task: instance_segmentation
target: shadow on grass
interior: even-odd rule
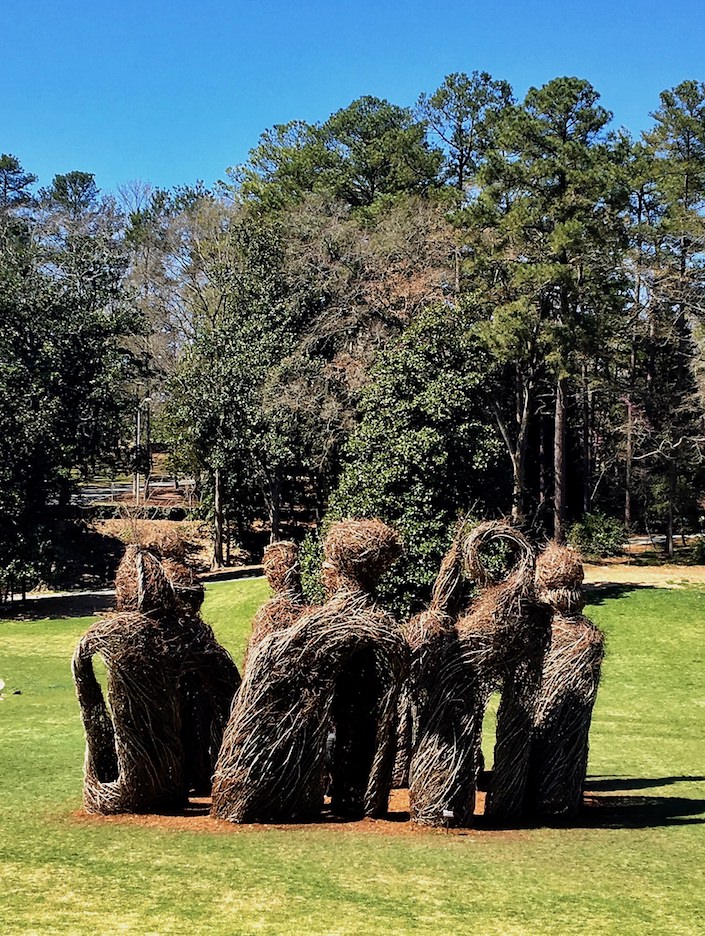
[[[0,605],[0,619],[15,620],[37,620],[50,618],[54,619],[90,616],[101,611],[114,610],[115,606],[114,594],[111,590],[104,592],[81,593],[76,595],[58,596],[51,596],[29,599],[23,602],[19,600],[9,604]]]
[[[295,819],[288,821],[280,819],[252,824],[278,826],[282,827],[291,826],[339,825],[358,822],[364,817],[356,816],[351,816],[332,814],[329,804],[324,807],[321,815],[305,819]],[[182,814],[186,817],[206,817],[210,815],[211,801],[210,797],[195,797],[191,796]],[[397,809],[388,811],[383,817],[386,822],[401,823],[410,821],[410,811]]]
[[[521,829],[557,828],[568,829],[641,829],[705,824],[705,802],[704,798],[594,795],[586,793],[583,799],[583,806],[579,815],[569,818],[549,817],[508,824],[487,820],[482,816],[475,816],[475,826],[486,831],[507,831]]]
[[[697,776],[683,775],[681,776],[673,776],[649,778],[616,777],[604,776],[587,777],[586,788],[591,792],[650,789],[684,782],[689,783],[705,781],[705,776]]]
[[[669,797],[585,795],[583,811],[576,821],[571,822],[570,826],[586,828],[650,828],[705,824],[705,799],[699,798]]]
[[[476,827],[486,830],[534,829],[543,828],[626,828],[651,828],[705,824],[705,798],[676,796],[622,795],[620,791],[645,790],[682,783],[705,782],[705,776],[684,775],[649,778],[615,777],[587,777],[582,810],[576,818],[543,817],[512,824],[501,823],[479,816],[474,819]]]
[[[705,781],[705,777],[697,775],[683,775],[649,778],[612,777],[587,778],[583,812],[575,824],[582,827],[630,828],[644,828],[700,824],[705,824],[705,798],[672,796],[619,795],[619,791],[644,790],[679,784]]]
[[[583,585],[586,595],[588,604],[593,605],[599,605],[603,604],[605,600],[616,599],[635,591],[649,591],[657,590],[659,586],[631,583],[591,583]]]

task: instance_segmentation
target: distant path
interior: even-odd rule
[[[586,587],[607,587],[611,585],[636,585],[666,588],[677,588],[705,584],[705,566],[664,565],[652,567],[635,565],[623,559],[601,563],[584,563]],[[114,588],[88,591],[45,592],[29,593],[24,604],[18,600],[11,606],[0,606],[0,618],[30,618],[90,616],[96,613],[114,608]],[[215,572],[203,573],[200,577],[206,586],[213,582],[253,578],[263,575],[261,565],[250,565],[223,569]]]
[[[691,585],[705,585],[705,566],[690,566],[669,564],[656,566],[639,566],[626,561],[619,561],[599,563],[585,563],[585,585],[592,586],[618,584],[628,584],[667,588],[679,588]]]
[[[115,588],[83,591],[43,592],[28,593],[24,603],[20,600],[15,600],[11,606],[0,605],[0,618],[27,618],[36,619],[48,617],[66,617],[89,616],[102,611],[114,610]],[[214,582],[254,578],[262,575],[262,565],[250,565],[223,569],[215,572],[207,572],[199,576],[205,586]]]

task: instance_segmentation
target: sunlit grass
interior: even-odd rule
[[[469,833],[364,831],[355,825],[235,830],[231,833],[177,831],[79,819],[83,736],[68,665],[75,642],[89,622],[85,619],[0,624],[0,675],[7,684],[0,710],[0,919],[3,933],[14,934],[348,934],[556,934],[698,934],[705,916],[705,679],[705,604],[701,590],[670,591],[643,588],[605,595],[588,611],[607,632],[608,651],[594,723],[589,782],[601,796],[627,797],[622,807],[606,811],[609,821],[584,827]],[[210,585],[204,612],[236,659],[241,659],[252,614],[267,592],[263,580],[253,581]]]

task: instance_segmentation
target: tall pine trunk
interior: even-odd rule
[[[633,520],[632,494],[633,446],[633,405],[631,400],[627,400],[627,415],[625,453],[625,488],[624,511],[624,525],[627,532],[631,532]]]
[[[554,433],[554,538],[557,543],[565,543],[566,487],[566,438],[567,378],[559,376],[556,386]]]
[[[583,473],[583,513],[589,513],[591,508],[592,490],[592,461],[591,438],[591,413],[589,380],[587,364],[584,363],[582,369],[582,447]]]

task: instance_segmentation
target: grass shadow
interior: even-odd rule
[[[635,591],[650,591],[658,590],[659,586],[633,583],[613,583],[596,583],[584,584],[584,588],[586,595],[588,604],[593,605],[602,605],[606,600],[617,599]]]
[[[634,790],[655,788],[684,782],[689,783],[705,781],[705,776],[698,776],[682,775],[680,776],[673,776],[649,778],[618,777],[604,776],[588,777],[586,781],[586,788],[590,793],[603,791]]]
[[[112,589],[104,592],[100,591],[61,596],[49,595],[45,597],[33,598],[23,601],[19,600],[0,606],[0,618],[10,620],[26,620],[61,619],[79,617],[87,617],[103,611],[114,610],[115,606],[115,598]]]
[[[575,825],[582,827],[625,828],[651,828],[701,824],[705,824],[705,797],[623,795],[623,791],[642,791],[667,786],[705,781],[705,776],[695,775],[675,775],[659,777],[589,777],[586,782],[583,810]]]
[[[680,797],[616,796],[585,796],[583,810],[577,821],[569,823],[573,826],[587,828],[653,828],[705,824],[705,799]]]

